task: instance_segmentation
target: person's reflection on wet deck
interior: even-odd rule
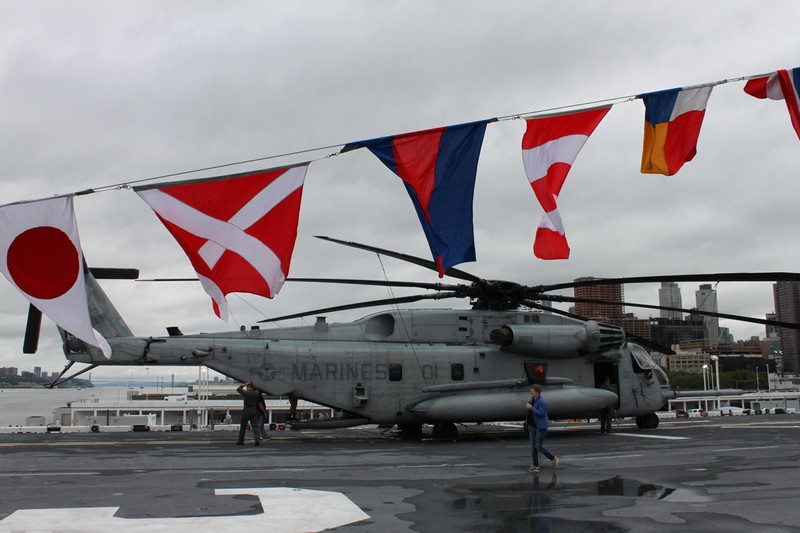
[[[547,492],[554,490],[558,485],[558,479],[556,473],[552,471],[550,482],[546,485],[541,481],[539,475],[534,475],[532,481],[532,489],[529,499],[529,505],[528,522],[530,527],[530,531],[540,533],[548,533],[552,531],[553,519],[548,516],[542,516],[554,510],[551,501],[551,495]]]

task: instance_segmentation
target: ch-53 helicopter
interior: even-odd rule
[[[663,309],[659,306],[559,296],[549,292],[572,287],[614,283],[650,283],[664,281],[800,281],[800,273],[720,273],[604,279],[585,278],[568,283],[530,287],[507,281],[485,280],[451,267],[445,274],[470,283],[456,284],[340,279],[288,278],[292,281],[414,287],[436,292],[336,306],[264,320],[273,321],[363,307],[386,306],[428,299],[470,298],[471,309],[397,309],[377,312],[348,323],[330,323],[321,315],[313,325],[275,329],[252,328],[223,333],[185,335],[176,327],[168,328],[168,337],[135,337],[99,285],[96,278],[138,278],[138,271],[129,269],[86,269],[86,278],[92,324],[106,338],[113,351],[111,359],[61,329],[65,356],[70,361],[55,383],[69,379],[100,365],[202,365],[242,382],[249,380],[268,395],[289,395],[333,408],[337,417],[296,422],[293,429],[346,427],[367,424],[395,426],[408,436],[421,436],[423,425],[431,425],[434,437],[452,439],[459,433],[456,424],[522,420],[531,383],[541,383],[553,419],[587,418],[612,405],[620,417],[635,417],[639,428],[654,429],[659,425],[657,414],[668,399],[704,391],[672,391],[665,373],[649,355],[644,339],[631,340],[620,327],[587,319],[543,304],[548,301],[591,302]],[[333,242],[403,260],[437,271],[434,262],[372,246],[322,237]],[[36,352],[41,315],[31,306],[23,351]],[[695,313],[794,328],[800,325],[696,310],[679,309],[685,313]],[[68,378],[63,377],[75,361],[91,365]],[[617,393],[598,387],[607,375],[617,386]]]

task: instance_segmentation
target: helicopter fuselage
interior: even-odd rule
[[[107,336],[114,355],[107,361],[96,349],[66,351],[69,359],[86,363],[118,365],[203,365],[240,381],[250,380],[268,395],[291,395],[334,408],[339,415],[333,420],[309,421],[307,427],[330,425],[451,423],[523,420],[531,383],[542,383],[552,419],[595,417],[601,409],[614,406],[619,416],[652,416],[665,402],[666,377],[641,347],[625,342],[621,328],[568,318],[545,312],[435,309],[406,309],[375,313],[350,323],[329,323],[321,316],[314,325],[265,329],[255,328],[223,333],[150,337]],[[607,374],[618,385],[617,394],[597,387]]]

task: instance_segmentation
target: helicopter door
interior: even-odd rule
[[[594,386],[599,389],[603,386],[605,378],[609,377],[615,393],[619,396],[619,375],[617,363],[607,362],[598,362],[594,364]],[[615,408],[619,408],[619,400],[614,407]]]

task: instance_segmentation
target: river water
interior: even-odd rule
[[[43,416],[47,424],[53,422],[53,411],[59,407],[66,406],[67,402],[83,399],[88,400],[123,402],[127,400],[129,390],[134,390],[138,393],[153,393],[181,394],[187,391],[185,387],[165,388],[143,388],[130,389],[126,387],[93,387],[79,389],[75,388],[59,389],[18,389],[0,388],[0,427],[12,425],[24,425],[27,417],[36,416]]]

